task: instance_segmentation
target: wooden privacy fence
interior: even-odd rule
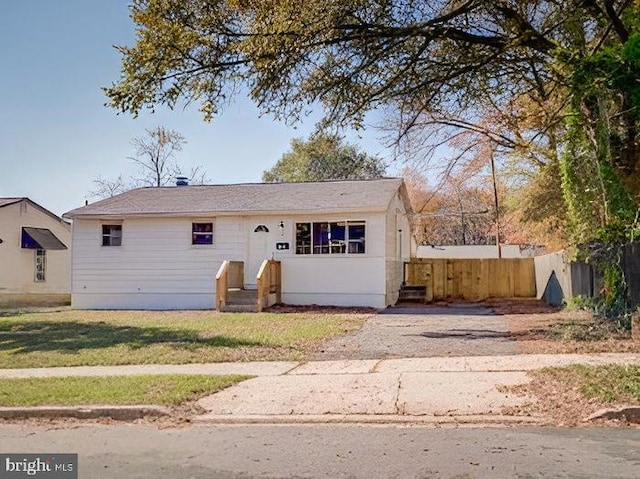
[[[426,286],[426,301],[454,299],[480,300],[492,297],[508,298],[513,297],[536,297],[536,288],[534,258],[500,259],[449,259],[413,258],[405,264],[405,280],[408,285]]]

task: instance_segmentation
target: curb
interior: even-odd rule
[[[607,409],[599,410],[588,417],[582,422],[588,422],[602,419],[605,420],[622,420],[631,423],[640,424],[640,407],[636,406],[630,406],[628,407],[622,407],[615,409]]]
[[[368,415],[364,414],[346,415],[336,415],[332,414],[322,415],[221,415],[205,414],[192,417],[190,422],[208,424],[374,424],[421,425],[542,425],[549,424],[548,418],[529,416],[482,415],[444,416],[422,415],[418,416],[400,415]]]
[[[159,417],[172,415],[170,408],[159,406],[135,406],[67,406],[11,407],[0,407],[0,419],[18,419],[41,418],[49,419],[64,418],[88,419],[109,418],[116,420],[133,420],[145,417]]]

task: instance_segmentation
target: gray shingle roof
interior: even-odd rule
[[[141,188],[132,190],[65,213],[63,217],[121,215],[151,215],[176,214],[193,215],[209,213],[220,213],[295,212],[332,211],[341,212],[369,210],[374,211],[385,211],[391,200],[403,183],[402,178],[386,178],[374,180],[291,183],[270,183]]]

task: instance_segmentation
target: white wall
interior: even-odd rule
[[[270,246],[267,250],[270,255],[282,262],[282,277],[283,285],[282,302],[289,304],[311,304],[349,306],[367,306],[379,308],[386,306],[385,297],[385,213],[353,213],[347,215],[325,214],[291,215],[246,218],[246,234],[257,234],[252,232],[257,224],[266,224],[270,229]],[[365,254],[303,255],[295,255],[295,224],[301,222],[335,222],[347,220],[358,221],[362,220],[366,222]],[[276,242],[288,242],[290,250],[276,250]],[[278,225],[282,220],[284,227],[281,231]]]
[[[176,219],[172,218],[154,219],[149,218],[125,219],[122,223],[122,246],[102,246],[101,225],[116,223],[112,221],[104,221],[75,219],[73,227],[73,252],[72,307],[82,309],[204,309],[214,307],[215,275],[223,259],[243,260],[244,250],[242,226],[238,218],[218,218]],[[191,225],[193,221],[214,221],[214,245],[191,245]]]
[[[52,231],[67,247],[71,249],[71,229],[69,225],[45,213],[26,201],[23,201],[0,208],[0,237],[4,241],[0,246],[0,293],[25,294],[68,294],[70,290],[70,250],[46,250],[46,261],[45,282],[35,282],[35,249],[21,249],[22,227],[46,228]]]
[[[398,193],[394,197],[390,204],[385,218],[386,224],[386,255],[385,259],[386,297],[386,305],[392,304],[396,304],[399,294],[399,290],[403,280],[403,266],[404,262],[409,260],[411,255],[412,239],[412,234],[403,201]]]
[[[498,258],[497,246],[493,245],[471,245],[431,246],[419,245],[417,248],[417,258],[446,258],[450,259],[483,258]],[[520,246],[516,245],[501,245],[501,256],[504,258],[519,258],[523,257],[521,253]]]
[[[387,305],[386,274],[385,213],[325,214],[256,216],[240,218],[219,216],[214,219],[214,246],[191,246],[191,219],[124,219],[123,224],[123,238],[121,247],[101,247],[101,225],[115,222],[75,219],[73,233],[73,286],[72,307],[80,309],[205,309],[214,307],[215,275],[223,260],[245,261],[245,286],[255,285],[250,260],[258,262],[272,257],[282,261],[283,302],[290,304],[310,304],[383,307]],[[365,254],[323,255],[295,255],[295,223],[300,222],[330,222],[363,219],[366,223]],[[252,235],[263,235],[265,257],[261,259],[252,250]],[[262,223],[269,228],[269,233],[254,233],[255,227]],[[289,250],[275,249],[278,242],[289,243]]]

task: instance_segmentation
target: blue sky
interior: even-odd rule
[[[260,118],[252,104],[241,97],[221,116],[208,123],[204,122],[195,105],[186,110],[171,111],[166,109],[134,119],[103,106],[106,100],[101,89],[119,77],[120,57],[113,44],[133,45],[134,27],[128,15],[127,0],[4,0],[0,17],[0,57],[3,62],[0,84],[2,99],[0,110],[0,197],[26,196],[59,215],[84,204],[96,176],[115,179],[121,172],[125,177],[135,173],[135,166],[126,158],[134,153],[130,143],[132,138],[144,135],[145,129],[161,125],[180,132],[188,141],[177,159],[186,171],[192,165],[203,165],[213,183],[258,182],[263,170],[272,166],[288,148],[291,138],[307,137],[314,127],[313,117],[295,128],[278,123],[267,117]],[[370,153],[389,158],[391,153],[377,140],[379,133],[369,130],[358,135],[350,134],[346,139]]]

